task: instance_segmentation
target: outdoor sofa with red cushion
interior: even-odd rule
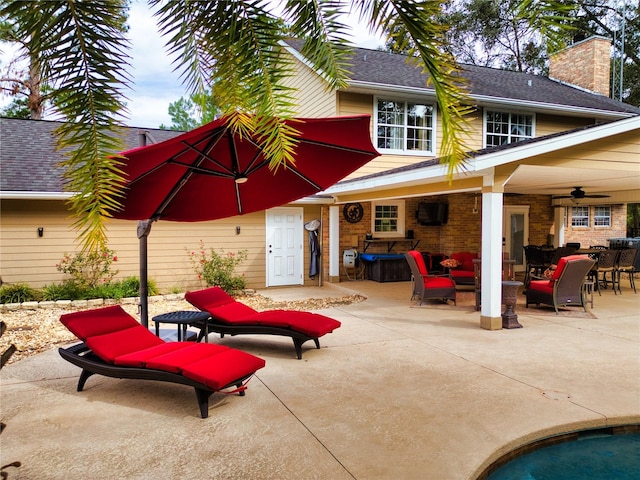
[[[246,334],[265,334],[287,336],[292,338],[298,360],[302,358],[302,346],[306,341],[313,340],[317,348],[320,348],[319,337],[331,332],[342,325],[339,321],[323,315],[304,311],[282,310],[270,310],[259,312],[245,304],[236,300],[219,287],[211,287],[206,289],[185,293],[185,299],[198,309],[209,313],[211,317],[205,322],[199,322],[191,324],[201,330],[199,337],[206,336],[210,331],[218,333],[223,337],[226,333],[232,335]]]
[[[455,252],[450,257],[458,262],[458,266],[450,269],[449,273],[456,284],[463,285],[474,285],[474,267],[473,260],[478,258],[478,254],[471,252]]]
[[[93,310],[82,311],[62,315],[60,321],[83,342],[58,351],[63,358],[82,369],[76,391],[81,391],[88,378],[94,374],[101,374],[109,377],[165,381],[194,387],[202,418],[208,417],[208,399],[213,393],[235,386],[233,392],[243,396],[247,380],[266,363],[263,359],[235,349],[219,345],[189,342],[166,342],[153,334],[120,306],[116,305]]]

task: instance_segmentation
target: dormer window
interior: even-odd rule
[[[485,114],[485,147],[492,147],[516,142],[534,137],[534,116],[530,114],[503,112],[487,110]]]
[[[435,114],[433,105],[411,102],[405,102],[379,98],[376,100],[375,119],[375,139],[377,148],[385,153],[429,155],[434,155],[434,134]]]

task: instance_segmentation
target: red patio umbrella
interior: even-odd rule
[[[122,167],[126,180],[122,192],[122,209],[114,213],[113,218],[139,220],[138,236],[141,240],[140,266],[142,322],[148,324],[146,305],[146,240],[152,221],[163,220],[187,222],[213,220],[260,211],[288,203],[324,190],[379,155],[371,143],[369,115],[305,119],[295,119],[289,122],[300,133],[295,152],[295,164],[278,167],[276,173],[269,169],[268,162],[263,155],[260,140],[249,137],[240,137],[231,131],[224,117],[196,129],[163,142],[127,151],[121,154],[125,159]]]

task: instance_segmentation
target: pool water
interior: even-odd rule
[[[486,480],[635,480],[640,480],[640,433],[611,435],[603,434],[583,435],[577,440],[545,447],[514,459],[504,465],[488,476]]]

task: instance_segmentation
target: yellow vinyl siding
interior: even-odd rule
[[[153,224],[148,239],[148,275],[164,294],[173,289],[185,290],[203,287],[196,277],[189,255],[191,251],[199,252],[202,239],[207,254],[212,247],[219,253],[235,252],[247,249],[249,258],[240,264],[235,272],[245,275],[248,288],[264,288],[266,284],[265,211],[211,222],[184,223],[172,222],[157,222]],[[65,276],[55,268],[65,254],[80,251],[75,241],[76,233],[71,226],[73,222],[62,201],[2,200],[2,221],[0,231],[0,275],[5,283],[26,283],[34,287],[63,281]],[[136,234],[137,222],[115,220],[108,223],[109,247],[114,251],[119,260],[112,265],[119,271],[116,280],[139,275],[139,241]],[[309,248],[306,230],[303,245],[304,256],[302,270],[305,285],[318,285],[318,279],[308,279]],[[317,205],[304,205],[304,222],[321,217],[321,207]],[[44,227],[43,237],[38,237],[37,227]],[[240,226],[240,234],[236,235],[236,226]]]
[[[296,75],[288,79],[287,86],[294,88],[292,93],[295,99],[296,105],[296,116],[303,117],[327,117],[336,116],[336,92],[328,89],[327,83],[308,67],[297,60],[294,64],[296,71]]]
[[[595,122],[590,118],[585,118],[561,116],[555,116],[543,114],[537,114],[535,121],[535,136],[538,137],[560,132],[570,130],[592,124]]]

